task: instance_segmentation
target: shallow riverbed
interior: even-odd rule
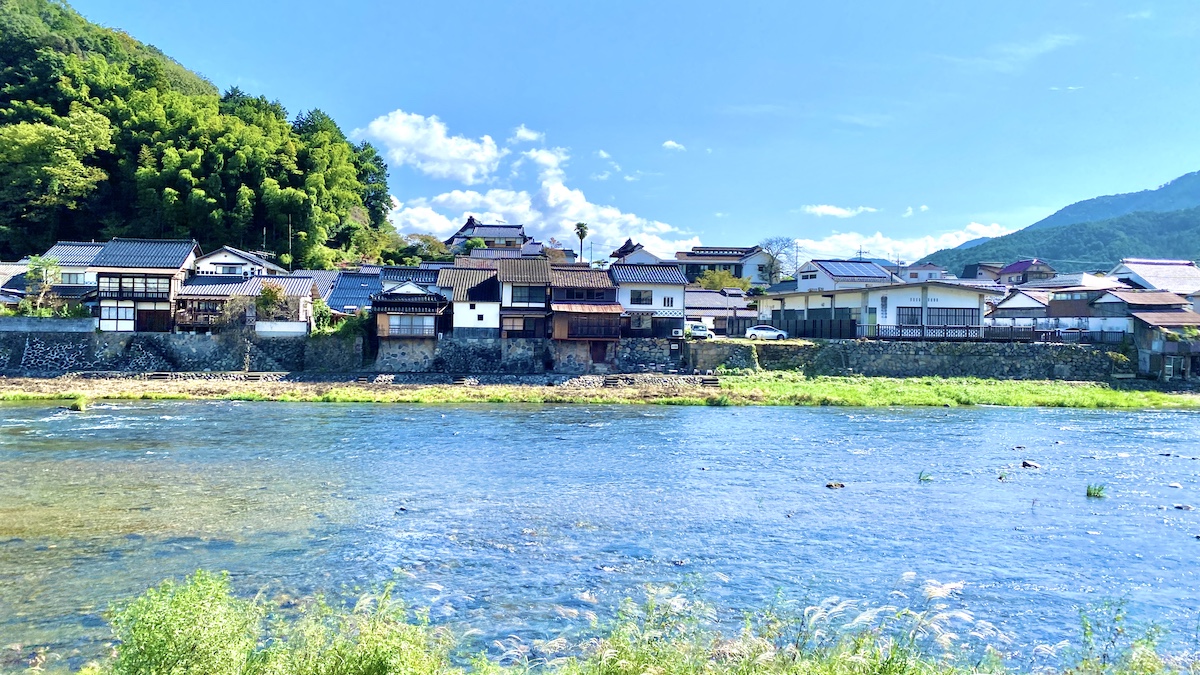
[[[1200,512],[1173,507],[1200,506],[1200,413],[977,408],[969,409],[677,408],[630,406],[440,406],[174,402],[104,404],[76,414],[43,404],[0,406],[0,645],[46,645],[78,662],[102,653],[109,634],[102,615],[108,606],[166,578],[202,568],[230,570],[240,591],[286,600],[318,592],[349,593],[397,578],[399,595],[430,610],[434,620],[481,631],[480,646],[513,634],[526,639],[578,634],[647,583],[685,584],[725,611],[760,607],[780,593],[801,603],[835,595],[872,602],[890,601],[902,575],[967,583],[957,604],[1013,633],[1019,648],[1075,636],[1079,606],[1107,599],[1127,599],[1133,616],[1191,632],[1200,606]],[[1086,499],[1086,485],[1106,484],[1106,499]]]

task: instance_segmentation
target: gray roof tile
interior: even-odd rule
[[[199,248],[195,240],[168,240],[115,238],[105,244],[92,263],[92,267],[113,268],[142,268],[172,270],[180,270],[194,250],[199,255]]]
[[[617,285],[626,284],[642,284],[687,285],[687,279],[680,270],[678,265],[669,263],[665,264],[614,264],[610,266],[609,271],[611,278]]]

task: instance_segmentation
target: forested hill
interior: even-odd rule
[[[1200,208],[1165,213],[1140,212],[1105,220],[1038,229],[1028,228],[967,249],[950,249],[937,252],[923,259],[947,267],[951,273],[960,274],[965,265],[981,261],[1011,262],[1024,258],[1037,257],[1047,261],[1062,273],[1108,269],[1125,257],[1147,257],[1200,260]]]
[[[1123,194],[1101,196],[1072,204],[1044,219],[1025,229],[1036,229],[1103,220],[1138,212],[1170,212],[1200,207],[1200,172],[1194,172],[1175,179],[1155,189]]]
[[[129,35],[90,23],[64,3],[51,0],[0,0],[0,259],[9,260],[45,251],[54,241],[105,239],[114,236],[196,238],[206,251],[225,244],[254,249],[265,247],[287,264],[289,219],[296,266],[325,268],[340,260],[374,258],[396,238],[386,218],[390,205],[386,165],[372,145],[351,143],[331,118],[317,109],[290,118],[282,104],[233,89],[220,95],[210,82]]]

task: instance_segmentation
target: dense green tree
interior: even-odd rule
[[[331,117],[318,109],[299,114],[292,122],[282,104],[232,88],[219,97],[214,86],[152,48],[121,33],[89,23],[63,3],[47,0],[0,0],[0,215],[0,257],[12,258],[43,251],[56,239],[90,239],[114,236],[193,237],[207,250],[225,244],[277,253],[284,264],[327,268],[340,261],[373,260],[400,245],[387,217],[391,207],[385,162],[371,144],[352,144]]]

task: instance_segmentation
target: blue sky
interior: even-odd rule
[[[1019,229],[1071,202],[1099,195],[1149,188],[1200,168],[1200,4],[1192,0],[1135,2],[1056,0],[861,2],[635,2],[395,2],[78,0],[72,4],[87,17],[155,45],[219,85],[279,99],[292,113],[319,106],[346,129],[377,144],[390,160],[395,223],[404,231],[447,233],[471,213],[528,226],[538,237],[564,239],[576,220],[589,221],[598,257],[629,236],[663,252],[694,244],[747,246],[769,236],[794,236],[814,255],[847,255],[862,245],[877,256],[911,258],[971,238]]]

